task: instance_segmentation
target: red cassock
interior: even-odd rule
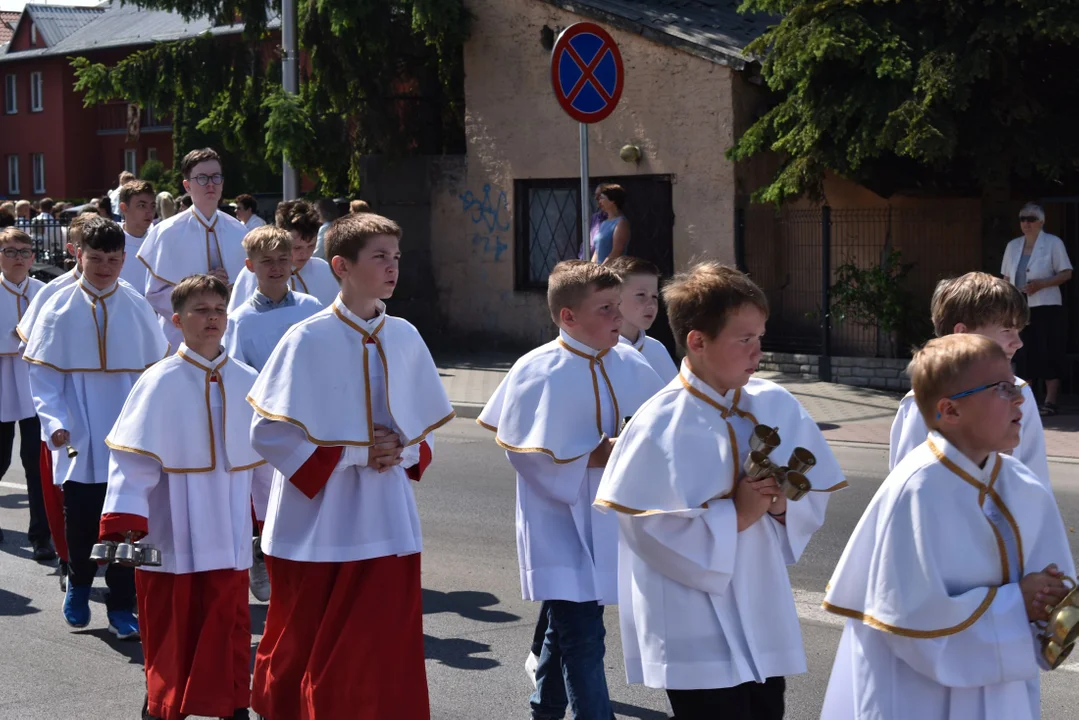
[[[247,570],[221,570],[178,574],[137,570],[135,574],[140,632],[143,647],[149,714],[164,720],[182,720],[188,716],[231,717],[237,709],[249,707],[251,633],[248,601],[249,577]],[[100,530],[101,539],[119,539],[127,530],[145,535],[147,528],[146,518],[131,514],[107,513],[102,516]]]
[[[340,563],[303,562],[265,556],[273,587],[264,635],[257,650],[251,708],[271,720],[429,720],[430,715],[424,656],[420,553]],[[319,447],[290,481],[311,499],[323,488],[340,459],[343,447]],[[424,441],[419,464],[405,471],[417,482],[432,459],[430,447]]]
[[[57,553],[61,562],[68,562],[68,549],[65,532],[63,493],[62,487],[53,483],[52,455],[47,443],[42,442],[39,463],[39,468],[42,485],[44,502],[47,520]]]

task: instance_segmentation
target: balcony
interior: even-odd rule
[[[122,102],[98,104],[98,135],[132,135],[128,120],[129,104]],[[172,132],[171,118],[157,115],[154,108],[150,106],[139,110],[138,119],[138,130],[139,134]]]

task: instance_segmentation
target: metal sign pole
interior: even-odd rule
[[[588,124],[580,122],[580,187],[582,244],[584,260],[587,261],[591,260],[593,252],[590,246],[590,217],[589,186]]]
[[[299,89],[298,65],[297,0],[282,0],[282,40],[284,55],[282,65],[282,83],[284,91],[290,94],[297,94]],[[285,155],[282,159],[283,200],[291,200],[298,197],[298,175],[296,169]]]

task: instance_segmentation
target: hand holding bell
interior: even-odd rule
[[[744,464],[743,469],[749,477],[758,478],[769,476],[774,477],[788,499],[796,501],[805,496],[812,488],[811,484],[806,475],[816,463],[814,454],[805,448],[796,447],[786,465],[780,466],[772,462],[770,454],[781,442],[778,429],[758,424],[754,429],[749,442],[751,450]]]
[[[1077,592],[1075,580],[1066,576],[1061,577],[1064,588],[1068,590],[1067,594],[1054,605],[1046,604],[1045,612],[1048,619],[1034,622],[1041,631],[1038,636],[1041,643],[1042,657],[1050,669],[1056,669],[1067,659],[1079,637],[1079,596]]]

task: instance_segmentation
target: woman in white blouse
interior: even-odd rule
[[[1018,374],[1030,383],[1039,378],[1045,381],[1046,393],[1041,415],[1055,415],[1066,348],[1066,328],[1060,286],[1072,277],[1072,267],[1063,242],[1060,238],[1042,231],[1045,218],[1044,211],[1040,206],[1028,203],[1020,212],[1020,221],[1023,235],[1009,242],[1004,255],[1001,272],[1003,277],[1011,282],[1026,294],[1031,311],[1029,325],[1020,333],[1024,346],[1016,358]]]

